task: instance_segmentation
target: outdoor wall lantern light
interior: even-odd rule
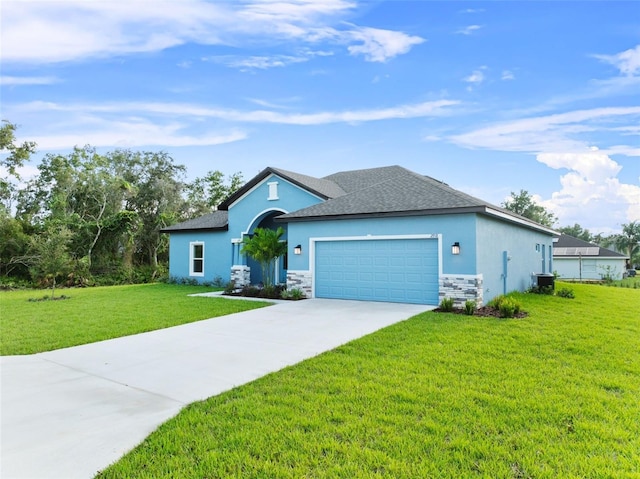
[[[459,242],[456,242],[452,244],[451,251],[452,255],[459,255],[460,253],[460,246]]]
[[[302,248],[300,244],[294,247],[294,254],[296,255],[300,255],[302,251]]]

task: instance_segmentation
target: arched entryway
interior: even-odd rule
[[[285,211],[277,210],[271,210],[263,213],[254,219],[248,229],[243,235],[243,237],[250,236],[254,234],[256,228],[269,229],[275,230],[279,227],[284,228],[284,233],[282,237],[283,242],[287,240],[287,225],[275,221],[276,217],[286,213]],[[263,283],[262,270],[260,264],[251,258],[246,256],[245,263],[250,269],[250,280],[251,284],[256,285]],[[287,256],[285,255],[277,260],[277,264],[275,270],[274,284],[286,283]]]

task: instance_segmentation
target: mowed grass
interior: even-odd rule
[[[428,312],[226,393],[192,405],[158,429],[133,451],[97,476],[101,478],[471,478],[640,478],[640,290],[562,284],[575,290],[576,300],[536,295],[518,295],[530,317],[521,320],[472,317]]]
[[[211,291],[211,288],[156,283],[148,284],[59,290],[57,294],[69,295],[70,299],[50,301],[27,301],[31,298],[42,298],[47,292],[30,290],[24,291],[0,292],[0,355],[19,355],[46,351],[140,333],[261,307],[269,303],[202,297],[190,297],[189,294]]]

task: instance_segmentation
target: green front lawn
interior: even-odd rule
[[[42,298],[51,294],[45,291],[25,290],[0,293],[0,355],[29,354],[83,344],[160,329],[265,306],[269,303],[216,298],[188,297],[189,294],[211,291],[211,288],[156,283],[150,284],[57,290],[57,295],[66,295],[71,299],[33,302],[29,298]]]
[[[576,300],[536,295],[517,295],[530,315],[526,319],[510,320],[432,313],[426,313],[249,384],[191,406],[166,423],[120,461],[97,476],[101,478],[422,478],[638,478],[640,465],[640,290],[561,284],[575,290]]]

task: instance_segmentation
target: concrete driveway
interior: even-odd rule
[[[0,476],[5,479],[20,478],[90,478],[138,444],[159,425],[175,415],[187,404],[212,396],[313,356],[432,308],[428,306],[336,300],[314,299],[296,302],[283,302],[269,307],[142,334],[34,355],[1,357],[0,408]]]

